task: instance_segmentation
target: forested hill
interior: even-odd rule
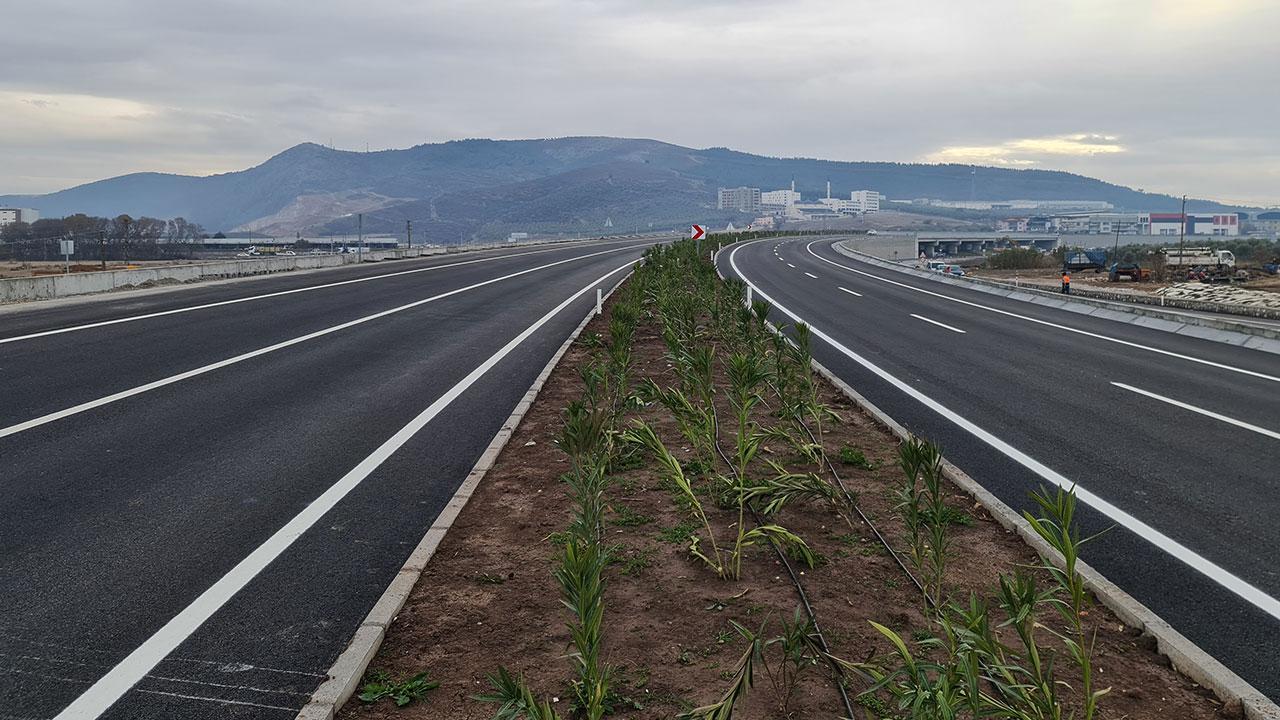
[[[822,195],[829,180],[835,193],[846,198],[849,190],[876,189],[891,198],[1103,200],[1120,208],[1155,211],[1176,210],[1178,200],[1169,196],[1146,193],[1083,176],[1056,171],[877,162],[843,162],[798,158],[772,158],[720,148],[694,149],[646,139],[575,137],[516,141],[465,140],[368,153],[336,150],[310,143],[295,146],[252,168],[205,178],[144,172],[103,180],[40,196],[0,196],[0,204],[37,208],[45,218],[76,213],[188,218],[211,231],[243,229],[275,234],[344,229],[353,223],[347,214],[364,212],[366,232],[402,230],[405,219],[414,221],[415,236],[446,241],[477,233],[492,235],[509,230],[599,232],[607,221],[616,229],[674,226],[694,220],[734,220],[733,214],[714,211],[716,187],[746,185],[769,189],[787,187],[793,181],[806,198]],[[1203,210],[1224,208],[1214,202],[1194,201],[1189,209]]]

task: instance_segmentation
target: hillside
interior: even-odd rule
[[[806,198],[820,195],[828,179],[840,195],[854,189],[876,189],[890,197],[1104,200],[1124,209],[1175,210],[1179,200],[1064,172],[980,167],[962,166],[770,158],[721,148],[693,149],[652,140],[593,137],[513,141],[467,140],[368,153],[340,151],[309,143],[293,147],[248,170],[204,177],[140,173],[94,182],[41,196],[0,196],[0,204],[37,208],[45,217],[71,214],[183,216],[212,230],[248,230],[279,235],[306,232],[354,230],[353,213],[365,213],[366,232],[402,231],[406,218],[414,222],[416,237],[447,242],[470,235],[493,237],[514,230],[541,232],[599,232],[609,219],[616,229],[678,226],[694,220],[718,223],[742,218],[714,210],[717,186],[786,187],[793,179]],[[1208,201],[1196,201],[1188,207],[1203,211],[1225,207]]]

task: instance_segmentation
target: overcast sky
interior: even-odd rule
[[[723,146],[768,155],[854,160],[953,162],[1069,170],[1148,190],[1264,205],[1280,204],[1280,3],[1270,0],[807,0],[722,2],[713,0],[559,0],[437,3],[421,0],[191,2],[186,0],[7,0],[0,56],[0,193],[48,191],[138,170],[205,174],[243,169],[299,142],[312,141],[347,149],[390,148],[469,137],[522,138],[589,134],[653,138],[695,147]]]

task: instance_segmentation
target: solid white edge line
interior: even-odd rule
[[[806,271],[804,274],[811,278],[816,279],[819,277],[815,275]]]
[[[1112,385],[1183,409],[1209,417],[1280,441],[1280,433],[1202,408],[1123,383],[1112,381]]]
[[[1179,359],[1201,364],[1274,382],[1280,382],[1280,377],[1190,356],[1063,325],[953,297],[903,283],[850,267],[822,257],[813,251],[811,246],[820,241],[816,240],[806,245],[806,250],[812,255],[822,261],[840,268],[883,282],[942,299],[1070,332]]]
[[[0,344],[9,343],[113,325],[184,313],[329,288],[437,270],[549,252],[566,248],[558,247],[504,255],[481,258],[360,278],[322,284],[191,306],[61,328],[0,339]],[[575,246],[579,247],[591,247],[600,245],[600,242]]]
[[[53,720],[91,720],[106,711],[236,594],[421,429],[524,341],[574,301],[612,276],[640,261],[635,260],[620,266],[578,290],[511,340],[456,384],[347,473],[204,592],[58,714]]]
[[[810,331],[835,349],[891,385],[1051,483],[1065,489],[1074,489],[1078,499],[1163,551],[1204,575],[1274,618],[1280,619],[1280,600],[1274,598],[1141,520],[1039,462],[856,353],[810,323]],[[729,262],[735,273],[760,297],[797,322],[804,320],[777,302],[747,278],[736,264],[736,251],[756,241],[749,241],[731,250]]]
[[[846,293],[853,295],[857,297],[863,297],[862,294],[838,285],[838,289]]]
[[[910,316],[957,333],[964,334],[967,332],[965,331],[943,323],[917,314],[911,313]]]
[[[455,295],[532,272],[583,259],[630,249],[623,247],[574,257],[530,268],[476,283],[326,328],[170,376],[0,429],[0,439],[71,416],[254,358],[358,325]]]

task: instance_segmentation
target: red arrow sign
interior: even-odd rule
[[[692,225],[691,232],[691,239],[695,240],[702,239],[705,235],[705,227],[698,225]]]

